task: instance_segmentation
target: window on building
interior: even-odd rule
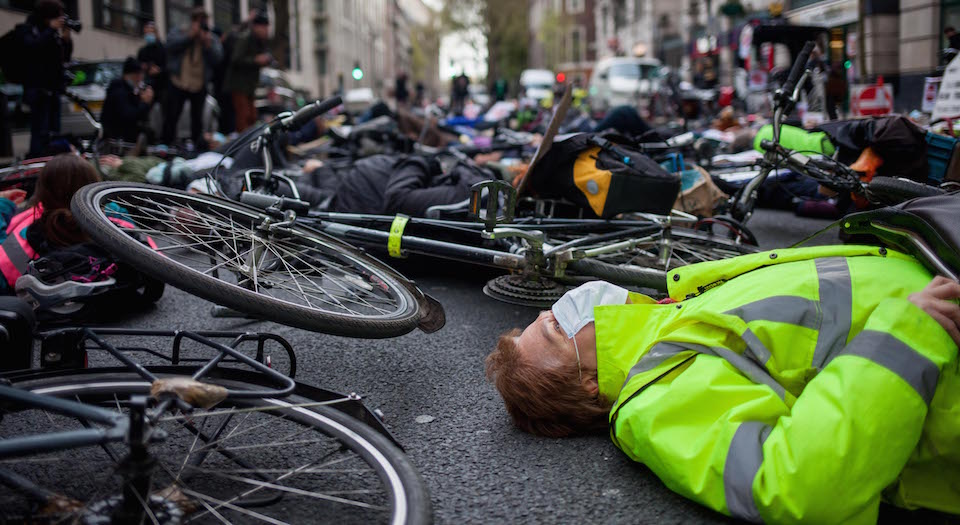
[[[626,4],[625,0],[614,0],[614,30],[617,31],[626,26],[627,21],[626,18]]]
[[[583,41],[584,28],[581,26],[577,26],[571,29],[569,38],[570,44],[570,57],[571,61],[578,62],[585,60]]]
[[[326,51],[317,51],[317,61],[318,75],[327,75],[327,55]]]
[[[229,31],[233,27],[239,24],[241,19],[240,6],[239,0],[214,0],[213,9],[213,26],[219,28],[225,32]]]
[[[165,5],[165,16],[167,31],[171,31],[175,28],[181,28],[187,26],[190,21],[190,11],[197,6],[203,6],[203,0],[166,0]]]
[[[153,0],[94,0],[93,4],[94,24],[97,28],[133,35],[140,35],[144,24],[154,19]]]
[[[634,15],[633,13],[634,20],[641,20],[644,16],[644,8],[645,0],[635,0],[634,7]]]
[[[583,13],[585,6],[585,0],[566,0],[566,12],[569,14],[574,14]]]
[[[325,14],[326,12],[326,0],[315,0],[315,12],[318,14]]]

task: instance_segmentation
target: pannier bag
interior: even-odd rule
[[[614,135],[579,133],[557,137],[552,146],[530,174],[529,186],[535,196],[551,199],[566,199],[581,207],[592,217],[610,218],[622,213],[641,212],[668,215],[679,193],[681,182],[680,177],[665,170],[657,163],[634,147],[628,139]]]

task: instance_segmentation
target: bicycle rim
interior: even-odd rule
[[[150,445],[150,453],[156,460],[145,523],[282,523],[313,522],[406,524],[430,522],[429,498],[421,480],[401,451],[369,427],[326,406],[311,406],[308,399],[292,396],[286,399],[226,400],[215,407],[185,415],[173,412],[162,415],[155,427],[167,431],[167,439]],[[0,495],[0,516],[10,521],[94,523],[116,505],[123,486],[119,464],[126,450],[122,442],[105,445],[38,455],[0,463],[0,467],[24,477],[40,487],[57,495],[57,505],[37,505],[37,501],[10,490]],[[150,384],[136,376],[113,373],[35,381],[23,386],[31,391],[115,409],[125,414],[130,396],[149,394]],[[89,428],[92,423],[35,409],[5,412],[2,427],[5,437]],[[237,381],[215,381],[236,390],[245,384]]]
[[[265,230],[267,216],[248,206],[225,200],[144,185],[104,183],[82,188],[71,204],[78,221],[93,239],[145,273],[218,304],[291,326],[340,335],[363,337],[391,337],[411,331],[417,324],[419,305],[395,273],[380,262],[324,234],[296,224]],[[152,248],[130,236],[132,232],[150,241]],[[129,222],[123,228],[110,218]]]
[[[759,251],[756,247],[737,243],[708,234],[686,230],[672,229],[666,238],[662,232],[652,235],[648,239],[633,246],[612,250],[607,253],[597,253],[589,259],[609,264],[657,269],[666,272],[677,267],[708,261],[724,259]],[[581,249],[589,251],[595,249],[599,251],[618,242],[615,238],[596,245],[584,244]]]

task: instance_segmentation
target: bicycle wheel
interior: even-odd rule
[[[410,332],[419,321],[419,305],[399,275],[380,262],[327,235],[296,223],[285,225],[254,208],[236,202],[147,185],[124,183],[99,183],[81,189],[70,204],[77,221],[94,240],[141,271],[212,302],[277,322],[310,330],[355,337],[391,337]],[[128,234],[147,236],[154,245],[153,249]],[[118,218],[131,224],[119,225],[110,218]]]
[[[419,524],[431,522],[430,499],[424,484],[404,454],[386,438],[364,424],[328,406],[309,406],[312,400],[295,395],[282,399],[261,398],[226,400],[212,408],[189,413],[169,412],[157,415],[152,429],[166,431],[166,436],[149,443],[148,452],[155,461],[152,479],[146,523],[305,523],[310,522]],[[24,479],[40,490],[0,490],[0,519],[6,523],[109,523],[110,515],[122,499],[121,461],[128,452],[123,440],[103,445],[45,453],[1,462],[0,468]],[[14,386],[35,392],[127,413],[131,396],[149,395],[151,383],[125,370],[88,369],[14,382]],[[1,426],[5,439],[98,427],[96,423],[47,411],[6,403]],[[220,377],[208,381],[234,390],[261,387],[243,380],[243,375],[220,369]]]
[[[590,276],[623,285],[651,288],[663,292],[667,290],[667,272],[677,267],[695,263],[723,259],[758,252],[758,247],[739,244],[707,234],[679,229],[671,229],[669,239],[664,239],[663,234],[650,236],[649,240],[623,249],[609,249],[625,239],[609,239],[597,244],[586,243],[581,247],[589,256],[572,262],[567,266],[573,273]]]

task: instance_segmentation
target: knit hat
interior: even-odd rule
[[[123,63],[122,74],[137,73],[142,71],[142,65],[136,58],[132,56],[128,56]]]

